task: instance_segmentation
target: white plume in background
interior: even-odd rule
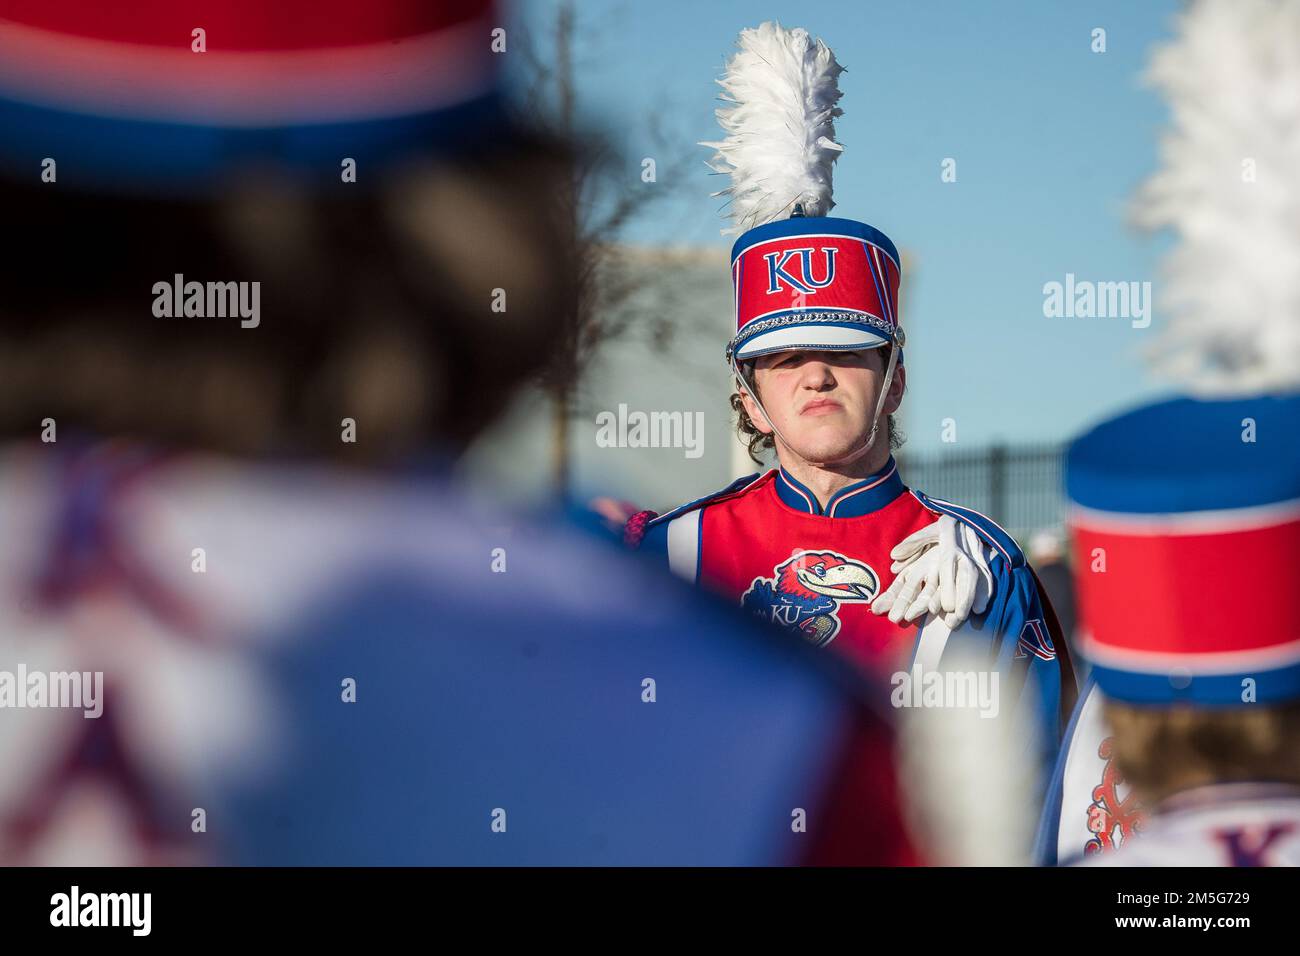
[[[834,141],[834,118],[843,113],[836,105],[841,95],[836,79],[843,70],[828,47],[802,29],[785,29],[775,22],[742,31],[737,42],[739,50],[728,62],[725,75],[717,81],[724,91],[719,98],[733,105],[715,110],[726,139],[698,144],[716,149],[709,168],[731,176],[732,185],[712,195],[731,197],[726,213],[734,225],[722,233],[734,234],[790,215],[796,203],[802,204],[805,216],[825,216],[832,208],[832,164],[844,148]]]
[[[1148,78],[1167,97],[1173,123],[1161,142],[1161,166],[1141,190],[1134,209],[1136,222],[1151,229],[1172,228],[1178,240],[1164,262],[1161,307],[1169,316],[1167,329],[1154,344],[1153,368],[1194,391],[1222,394],[1294,390],[1300,386],[1300,3],[1271,0],[1199,0],[1180,17],[1178,38],[1154,54]]]

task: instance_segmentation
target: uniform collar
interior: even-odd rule
[[[883,468],[877,472],[840,490],[832,497],[824,512],[813,492],[782,468],[778,469],[774,486],[781,501],[794,510],[809,514],[834,518],[860,517],[877,511],[889,504],[906,490],[898,471],[896,462],[891,455]]]

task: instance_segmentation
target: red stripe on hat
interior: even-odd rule
[[[1123,530],[1124,516],[1111,515],[1099,522],[1086,515],[1074,518],[1075,577],[1084,627],[1091,636],[1092,656],[1115,668],[1132,661],[1134,670],[1146,670],[1142,661],[1167,665],[1178,657],[1192,673],[1229,670],[1234,663],[1265,668],[1296,656],[1294,597],[1300,541],[1300,520],[1293,519],[1262,525],[1247,521],[1240,530],[1225,530],[1219,517],[1213,530],[1153,529],[1141,516],[1132,516],[1132,531]],[[1195,529],[1195,516],[1188,523]]]
[[[493,0],[251,0],[130,0],[124,3],[77,0],[0,0],[0,18],[57,33],[122,43],[189,49],[194,28],[204,28],[209,51],[293,50],[373,44],[423,34],[484,17],[495,8]]]
[[[483,95],[496,85],[499,61],[485,41],[490,21],[467,24],[404,40],[329,50],[214,52],[198,55],[185,48],[136,47],[126,56],[122,47],[110,42],[60,35],[0,21],[0,91],[25,101],[99,115],[199,124],[249,127],[360,120],[409,114],[441,108]]]

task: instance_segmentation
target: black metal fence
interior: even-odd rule
[[[900,470],[907,485],[930,496],[944,499],[980,512],[993,519],[1022,541],[1035,530],[1060,526],[1065,518],[1062,476],[1062,446],[1055,444],[996,445],[980,449],[911,454],[905,447],[897,454]]]

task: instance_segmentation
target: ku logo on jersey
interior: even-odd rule
[[[1054,660],[1056,656],[1054,646],[1044,622],[1039,619],[1032,619],[1027,621],[1022,629],[1014,656],[1016,660],[1024,659],[1031,655],[1046,661]]]
[[[870,602],[880,590],[879,577],[871,567],[832,551],[809,551],[796,554],[775,568],[772,578],[755,578],[740,600],[742,607],[765,620],[800,634],[817,646],[823,646],[833,640],[842,625],[836,613],[842,602]]]
[[[787,284],[795,293],[811,294],[832,284],[835,276],[835,256],[838,250],[834,247],[824,247],[820,250],[823,259],[822,280],[814,279],[812,263],[814,248],[794,248],[779,252],[765,254],[763,258],[767,265],[769,282],[767,294],[779,294]],[[800,275],[794,275],[789,268],[796,260],[799,264]]]

